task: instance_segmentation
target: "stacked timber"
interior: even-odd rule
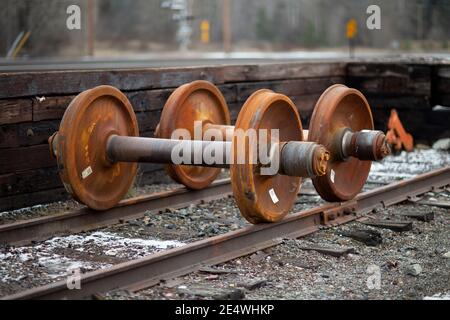
[[[346,85],[359,89],[365,95],[371,106],[374,117],[375,127],[381,130],[386,130],[391,108],[396,109],[402,122],[407,130],[412,133],[416,141],[430,144],[434,139],[449,136],[450,111],[435,106],[439,105],[450,106],[450,65],[440,60],[418,61],[402,59],[397,61],[353,62],[347,64],[346,79]]]
[[[211,81],[219,87],[228,103],[233,122],[247,97],[257,89],[268,88],[289,96],[298,107],[304,124],[308,121],[315,103],[322,92],[332,84],[345,82],[346,64],[341,62],[304,62],[300,63],[245,65],[205,67],[147,69],[121,70],[58,71],[5,73],[0,74],[0,211],[56,201],[69,198],[59,179],[55,160],[50,155],[47,139],[58,127],[65,110],[74,96],[83,91],[99,85],[112,85],[123,91],[129,98],[137,115],[141,136],[152,137],[165,102],[174,89],[183,84],[200,79]],[[152,183],[155,172],[162,169],[160,165],[145,164],[140,166],[139,183]]]

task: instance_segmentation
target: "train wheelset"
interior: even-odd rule
[[[246,101],[240,111],[235,125],[231,126],[229,112],[225,99],[217,87],[206,81],[195,81],[177,88],[166,102],[154,138],[139,137],[138,124],[132,107],[126,96],[116,88],[109,86],[101,86],[82,92],[71,102],[62,119],[59,130],[49,138],[51,152],[57,159],[59,174],[68,192],[78,201],[95,210],[106,210],[116,205],[125,195],[133,184],[138,162],[163,163],[169,175],[176,181],[192,189],[206,188],[217,176],[222,168],[230,168],[233,193],[241,213],[250,223],[275,222],[283,218],[293,207],[303,178],[311,178],[318,192],[327,201],[337,201],[351,199],[361,190],[367,178],[372,160],[380,160],[389,153],[384,134],[374,130],[370,108],[365,98],[359,91],[340,85],[332,86],[323,93],[316,106],[308,130],[303,129],[296,106],[287,96],[264,89],[256,91]]]

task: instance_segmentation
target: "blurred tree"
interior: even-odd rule
[[[262,7],[259,7],[257,11],[256,22],[256,32],[257,38],[261,40],[265,40],[269,41],[273,40],[275,35],[274,30],[272,27],[272,19],[269,18],[265,7],[261,6]]]
[[[345,34],[345,22],[354,17],[358,22],[357,45],[374,48],[398,48],[414,50],[425,44],[430,50],[441,49],[448,50],[448,39],[450,39],[450,0],[239,0],[232,0],[231,15],[232,39],[234,48],[242,50],[262,48],[261,43],[268,49],[298,49],[302,47],[342,47],[347,45]],[[48,0],[44,1],[16,0],[3,0],[0,12],[0,56],[5,55],[19,33],[29,28],[32,34],[19,55],[32,57],[49,56],[80,56],[86,54],[86,22],[84,18],[86,7],[86,0]],[[96,34],[97,48],[102,48],[105,54],[128,51],[133,52],[165,51],[177,48],[176,35],[178,24],[174,19],[172,10],[160,7],[165,0],[96,0]],[[222,0],[188,0],[192,6],[193,50],[220,50],[222,46]],[[66,7],[72,4],[80,5],[82,13],[82,30],[67,30],[65,23],[67,18]],[[365,26],[367,17],[366,10],[371,3],[381,6],[381,30],[368,30]],[[207,46],[199,46],[199,24],[202,19],[210,21],[211,43]]]

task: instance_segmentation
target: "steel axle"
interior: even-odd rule
[[[385,134],[381,131],[375,130],[363,130],[354,132],[349,128],[344,127],[335,134],[333,147],[329,150],[333,159],[338,159],[345,162],[351,156],[361,160],[380,161],[385,157],[390,154],[390,148],[387,142]],[[203,126],[204,130],[216,130],[221,133],[223,139],[231,142],[234,130],[234,126],[213,124],[208,123]],[[309,130],[303,130],[303,135],[307,138],[309,134]]]
[[[232,161],[232,142],[228,141],[216,141],[182,140],[151,138],[118,136],[119,135],[112,135],[108,138],[106,148],[107,158],[111,163],[120,162],[142,162],[200,166],[205,167],[213,167],[228,168]],[[278,154],[270,156],[271,161],[274,161],[273,157],[279,156],[279,168],[276,173],[292,176],[305,177],[319,176],[325,174],[326,170],[326,164],[329,158],[329,154],[324,147],[312,142],[292,141],[278,144]],[[214,150],[220,150],[220,158],[217,158],[214,154]],[[175,161],[174,155],[179,155],[181,161]],[[181,154],[187,150],[188,155]],[[208,155],[213,155],[209,160]],[[271,147],[275,147],[275,143]]]

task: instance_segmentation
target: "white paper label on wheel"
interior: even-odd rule
[[[92,174],[92,170],[91,166],[88,166],[87,168],[83,170],[82,175],[82,179],[86,179],[88,176]]]
[[[334,182],[335,184],[335,173],[333,169],[331,169],[330,178],[333,184]]]
[[[279,200],[273,188],[272,187],[269,191],[269,194],[273,203],[275,204],[279,202]]]

